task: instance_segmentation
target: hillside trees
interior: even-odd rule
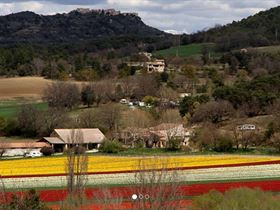
[[[14,125],[10,125],[10,130],[5,135],[12,135],[16,133],[25,137],[36,137],[49,136],[53,130],[58,127],[65,127],[67,124],[72,122],[65,111],[61,109],[50,108],[46,111],[41,111],[37,110],[34,106],[30,105],[23,105],[19,111]]]
[[[86,85],[82,88],[81,95],[81,99],[84,105],[88,105],[86,106],[89,107],[94,104],[95,98],[93,85]]]
[[[216,88],[212,96],[217,100],[227,100],[233,104],[234,108],[239,108],[243,106],[243,109],[248,116],[255,116],[262,113],[265,113],[265,107],[273,103],[276,99],[280,97],[280,79],[279,75],[267,76],[257,78],[249,82],[242,81],[238,83],[236,83],[232,86],[224,86]]]
[[[193,114],[196,108],[199,104],[205,103],[209,101],[209,97],[205,95],[199,95],[201,96],[197,96],[191,97],[193,96],[184,97],[180,103],[179,108],[180,115],[183,117],[188,113]]]
[[[22,106],[18,113],[17,119],[18,125],[18,126],[23,134],[28,137],[36,136],[37,134],[38,122],[38,118],[37,118],[40,112],[35,108],[31,105],[25,105],[23,106]]]
[[[137,83],[136,89],[134,93],[135,98],[140,99],[140,101],[143,97],[148,96],[156,96],[158,88],[159,88],[160,84],[155,75],[153,74],[149,74],[145,75],[140,75],[138,76],[136,81]]]
[[[229,102],[225,101],[212,101],[205,104],[200,105],[195,111],[192,117],[191,121],[194,122],[204,122],[206,121],[214,123],[218,123],[224,120],[228,119],[233,116],[234,112],[234,110],[232,106]]]

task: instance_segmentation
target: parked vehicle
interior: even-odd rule
[[[24,156],[26,157],[41,157],[43,154],[39,151],[31,151]]]
[[[128,103],[127,99],[121,99],[120,102],[122,104],[127,104]]]
[[[139,102],[139,106],[141,107],[145,107],[145,102],[141,102],[143,101]]]

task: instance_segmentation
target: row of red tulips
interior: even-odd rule
[[[181,196],[195,196],[203,194],[208,192],[211,190],[217,190],[221,192],[224,192],[232,188],[246,187],[251,188],[259,188],[266,191],[280,192],[280,180],[268,180],[264,181],[240,181],[236,182],[214,183],[204,183],[196,184],[182,185],[178,187],[176,195]],[[105,194],[110,195],[110,199],[122,198],[124,200],[131,199],[132,194],[140,194],[153,196],[157,193],[155,189],[150,189],[148,188],[140,190],[140,188],[135,186],[126,186],[124,187],[111,187],[105,190],[96,188],[89,188],[85,190],[85,194],[88,199],[93,199],[95,198],[104,199]],[[63,189],[56,189],[52,190],[42,190],[38,192],[42,201],[47,202],[53,202],[64,201],[67,197],[67,190]],[[167,185],[163,188],[165,192],[164,194],[168,195],[173,190],[172,186]],[[6,194],[6,198],[10,199],[14,193],[8,191]],[[16,192],[16,194],[23,194],[26,192]]]

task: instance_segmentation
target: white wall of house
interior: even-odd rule
[[[149,73],[156,72],[160,73],[164,72],[165,68],[165,64],[164,60],[155,60],[157,61],[149,62],[146,63],[147,67],[147,72]]]
[[[40,151],[40,148],[36,149],[6,149],[3,155],[3,157],[7,157],[20,156],[24,156],[25,154],[30,152],[31,151]]]

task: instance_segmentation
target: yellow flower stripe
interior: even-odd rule
[[[138,157],[124,157],[102,156],[89,156],[88,171],[91,172],[114,172],[135,170],[153,168],[159,168],[163,166],[170,168],[189,167],[223,165],[247,163],[254,163],[270,161],[280,161],[280,157],[254,156],[246,156],[224,155],[218,155],[214,156],[182,156],[160,157],[157,158],[153,157],[142,158]],[[42,158],[26,159],[1,161],[0,164],[0,176],[12,176],[35,175],[61,174],[65,173],[66,157],[47,157]],[[144,164],[145,168],[142,167]],[[142,160],[141,165],[140,160]]]

